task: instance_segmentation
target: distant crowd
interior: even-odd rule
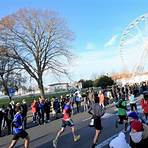
[[[76,91],[76,92],[70,95],[64,95],[66,96],[61,95],[59,98],[55,97],[51,99],[45,99],[41,97],[37,98],[39,99],[34,99],[30,107],[27,103],[24,98],[22,101],[15,104],[14,100],[11,101],[8,105],[8,106],[3,105],[0,109],[0,136],[2,136],[2,131],[3,129],[7,129],[7,134],[11,134],[12,128],[11,124],[13,120],[13,118],[16,112],[15,111],[15,106],[21,106],[21,110],[23,118],[23,128],[26,129],[27,125],[27,113],[31,106],[32,116],[32,122],[35,123],[40,124],[44,124],[50,122],[51,118],[51,114],[53,116],[54,114],[54,119],[58,119],[63,111],[64,107],[66,103],[65,101],[68,97],[70,99],[72,107],[72,113],[74,113],[74,111],[78,113],[81,111],[87,111],[91,105],[94,101],[95,96],[99,96],[100,103],[101,103],[103,107],[124,98],[128,100],[128,97],[131,93],[135,96],[137,96],[148,89],[148,87],[146,83],[144,83],[140,85],[138,84],[130,85],[126,85],[122,87],[117,85],[111,87],[107,89],[96,90],[92,88],[88,89],[83,92]]]
[[[71,114],[78,113],[83,111],[87,111],[93,115],[94,121],[94,125],[96,129],[96,134],[94,138],[94,142],[92,147],[95,147],[98,140],[99,135],[102,128],[101,123],[101,117],[104,113],[105,107],[106,106],[112,103],[117,107],[119,119],[116,122],[116,127],[118,127],[118,124],[125,124],[124,132],[128,131],[127,130],[128,124],[128,118],[127,112],[128,110],[127,105],[127,101],[129,101],[131,109],[130,108],[131,112],[135,112],[134,117],[132,116],[130,117],[138,119],[137,110],[136,97],[142,94],[146,95],[140,101],[143,112],[145,117],[145,122],[148,118],[148,87],[146,83],[142,83],[140,86],[139,84],[120,86],[116,85],[106,89],[101,89],[97,90],[93,88],[88,89],[83,92],[77,91],[72,94],[68,95],[62,95],[58,98],[54,97],[51,99],[46,99],[40,96],[38,99],[34,99],[32,103],[28,106],[27,102],[23,98],[22,102],[15,103],[13,100],[6,106],[3,105],[0,109],[0,136],[5,135],[6,131],[8,135],[12,133],[13,129],[14,128],[18,130],[21,128],[23,135],[21,135],[16,132],[10,147],[14,146],[19,137],[26,137],[26,142],[29,146],[29,139],[28,134],[24,131],[27,127],[28,110],[31,114],[33,124],[38,125],[49,123],[53,118],[56,119],[63,117],[63,121],[62,128],[58,133],[56,137],[53,142],[54,147],[56,147],[59,136],[63,133],[65,128],[67,125],[72,127],[72,131],[74,136],[74,141],[80,140],[80,135],[75,135],[75,131],[73,122],[71,119]],[[143,121],[139,123],[139,119],[138,123],[135,120],[135,124],[141,124]],[[20,120],[17,114],[22,118]],[[16,122],[19,126],[16,126]]]

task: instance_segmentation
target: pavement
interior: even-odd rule
[[[77,134],[81,135],[81,137],[80,141],[76,142],[73,141],[72,132],[71,134],[71,129],[67,127],[65,131],[61,137],[59,139],[57,148],[91,148],[93,138],[95,133],[95,129],[92,127],[88,127],[90,120],[91,116],[86,112],[82,112],[78,114],[75,114],[72,118],[75,124]],[[29,134],[30,138],[30,148],[53,148],[52,143],[52,142],[61,126],[61,119],[58,119],[44,125],[41,125],[35,126],[30,122],[28,121],[29,127],[30,128],[26,130]],[[102,118],[102,123],[103,129],[100,135],[99,140],[99,144],[95,147],[98,148],[106,148],[110,147],[108,145],[111,140],[118,135],[119,132],[123,130],[123,126],[122,124],[119,128],[115,128],[115,122],[118,117],[117,118],[116,112],[116,108],[114,107],[110,107],[106,109],[106,112]],[[8,135],[10,136],[5,136],[0,138],[0,148],[7,148],[11,141],[12,135]],[[23,147],[23,140],[21,139],[17,142],[16,148],[20,148]],[[138,110],[141,111],[140,105],[138,103]],[[128,135],[126,135],[127,139],[128,142]]]

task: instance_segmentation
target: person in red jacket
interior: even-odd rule
[[[37,110],[37,102],[34,98],[34,100],[31,105],[31,107],[33,115],[33,123],[36,123]]]
[[[141,103],[141,107],[142,105],[143,112],[145,116],[146,121],[148,118],[148,92],[145,92],[144,94],[144,98],[142,98]]]

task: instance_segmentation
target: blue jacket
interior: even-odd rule
[[[13,128],[13,134],[18,134],[23,130],[22,125],[22,121],[23,117],[22,117],[21,113],[16,113],[12,122]]]

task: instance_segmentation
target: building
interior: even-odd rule
[[[64,90],[68,90],[69,86],[69,83],[56,83],[48,85],[48,88],[49,92],[52,92]]]
[[[125,84],[129,83],[133,84],[134,83],[139,83],[144,81],[148,81],[148,72],[141,73],[133,75],[135,74],[128,72],[124,72],[122,73],[117,73],[112,75],[112,79],[119,83]]]

